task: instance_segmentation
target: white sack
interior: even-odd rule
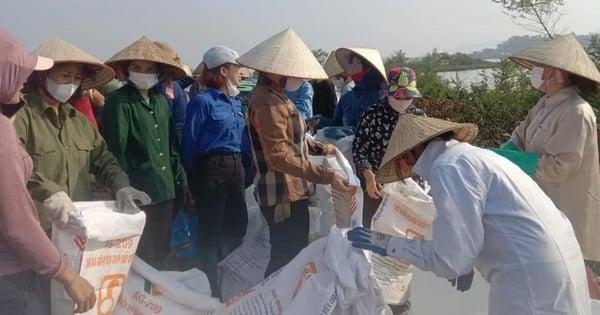
[[[409,178],[401,181],[384,185],[382,201],[372,220],[372,228],[377,231],[396,236],[409,237],[426,237],[430,232],[430,228],[435,215],[435,208],[432,198],[413,180]],[[372,274],[382,291],[387,304],[401,304],[406,302],[410,295],[410,285],[412,278],[413,267],[406,262],[390,257],[385,257],[368,252],[366,254],[372,264]]]
[[[338,191],[331,187],[331,193],[335,210],[336,224],[339,228],[362,226],[363,206],[363,192],[360,186],[360,182],[354,173],[348,161],[339,150],[336,150],[336,154],[325,156],[324,165],[332,168],[347,179],[351,187],[351,192],[344,192]]]
[[[222,305],[217,299],[211,297],[210,285],[205,274],[195,268],[184,272],[168,271],[158,271],[136,256],[131,267],[131,271],[124,288],[119,298],[113,315],[153,315],[160,314],[169,315],[173,314],[182,315],[209,315]]]
[[[126,280],[145,222],[145,214],[141,212],[134,214],[125,214],[117,212],[115,201],[97,201],[95,202],[78,202],[74,203],[80,214],[71,216],[65,230],[53,226],[52,239],[59,251],[65,254],[69,263],[79,275],[89,281],[96,291],[97,303],[93,308],[84,314],[92,315],[101,314],[110,314],[116,304],[117,300]],[[68,295],[61,284],[52,279],[51,286],[51,306],[52,314],[57,315],[73,314],[74,303]]]
[[[262,281],[270,259],[270,248],[269,229],[267,223],[258,206],[248,208],[249,221],[248,221],[247,232],[241,245],[232,252],[218,264],[219,274],[219,282],[221,293],[221,297],[225,300]]]
[[[340,231],[336,227],[332,227],[328,237],[317,240],[304,249],[288,264],[254,287],[245,290],[238,295],[226,301],[222,308],[213,314],[218,315],[273,315],[277,314],[294,315],[315,314],[319,315],[336,314],[361,315],[366,314],[385,314],[388,309],[369,276],[370,265],[361,252],[353,249]]]

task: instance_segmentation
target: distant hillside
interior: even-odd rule
[[[548,38],[540,35],[529,36],[531,35],[525,35],[523,36],[513,36],[507,40],[497,45],[496,48],[488,48],[478,51],[472,52],[469,56],[479,59],[494,59],[505,58],[544,40]],[[577,35],[577,37],[584,47],[587,47],[590,41],[591,35]]]

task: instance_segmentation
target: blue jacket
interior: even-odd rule
[[[193,100],[188,104],[186,116],[186,120],[183,132],[181,151],[183,156],[184,164],[187,170],[192,170],[196,155],[220,152],[241,152],[242,134],[245,124],[240,101],[237,97],[230,97],[223,93],[222,90],[215,88],[208,88],[195,96]]]
[[[172,118],[179,141],[181,142],[182,133],[185,122],[186,110],[187,105],[188,101],[187,95],[184,90],[189,84],[188,84],[187,80],[174,80],[172,84],[174,99],[167,96],[165,92],[165,85],[164,81],[158,82],[157,87],[161,94],[166,98],[171,112]]]
[[[382,86],[381,82],[382,80],[377,70],[372,69],[359,81],[351,91],[342,96],[335,108],[333,119],[333,126],[348,126],[355,127],[358,123],[363,114],[366,109],[378,103],[382,98],[381,90]]]
[[[313,115],[312,103],[313,101],[314,91],[312,86],[309,81],[304,81],[302,85],[295,91],[286,91],[286,96],[295,104],[296,108],[302,115],[305,120],[310,119]]]

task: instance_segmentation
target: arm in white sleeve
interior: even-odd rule
[[[427,240],[418,238],[408,239],[397,237],[393,237],[388,244],[387,251],[388,255],[397,257],[407,261],[422,270],[434,272],[437,276],[449,279],[453,279],[470,272],[475,259],[478,255],[483,245],[484,233],[482,221],[485,190],[475,170],[465,162],[466,167],[450,166],[446,165],[432,169],[430,182],[433,200],[437,209],[437,215],[432,224],[433,240]]]

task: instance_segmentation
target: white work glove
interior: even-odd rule
[[[280,223],[284,221],[291,216],[291,203],[281,203],[283,204],[278,204],[275,206],[274,213],[274,223]]]
[[[116,199],[118,210],[123,213],[134,214],[140,211],[134,200],[140,201],[141,205],[146,205],[151,203],[151,198],[147,194],[132,187],[125,187],[120,189],[116,193]]]
[[[75,206],[68,195],[64,191],[60,191],[53,194],[50,197],[43,201],[42,206],[44,210],[48,215],[54,224],[58,227],[62,229],[66,226],[69,220],[69,215],[79,213]]]

